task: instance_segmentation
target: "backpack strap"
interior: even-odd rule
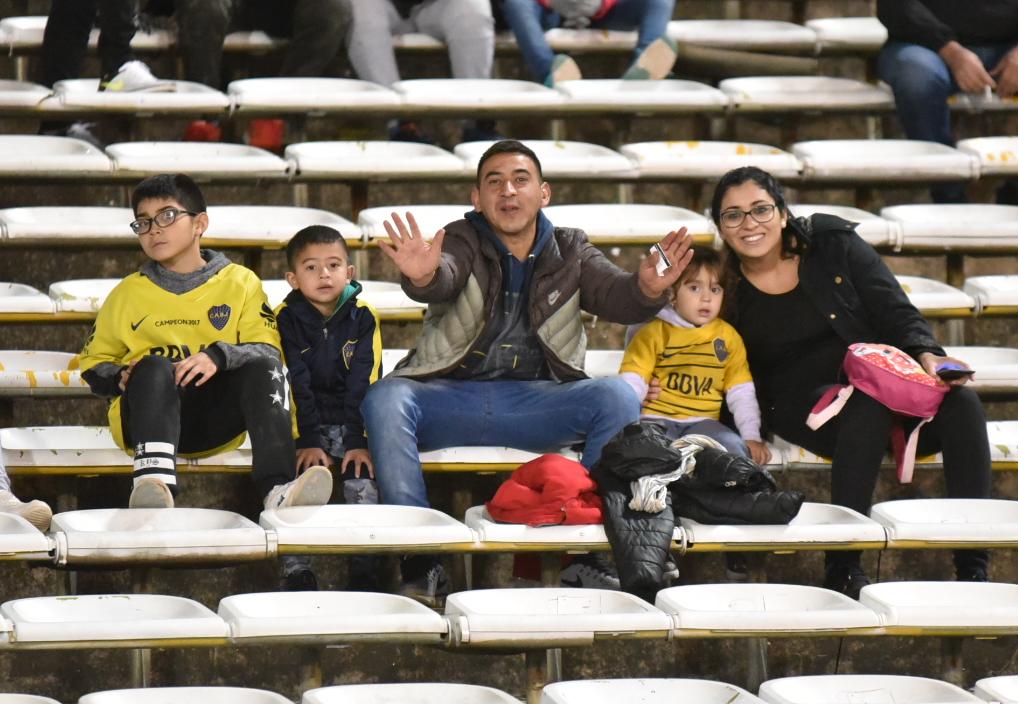
[[[834,386],[827,390],[814,406],[806,420],[807,426],[814,430],[822,426],[841,411],[854,390],[852,385]]]
[[[919,434],[922,427],[933,419],[932,417],[922,419],[905,440],[903,427],[900,419],[896,419],[891,432],[892,447],[896,463],[899,482],[905,484],[911,482],[914,472]]]

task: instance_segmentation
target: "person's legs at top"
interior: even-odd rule
[[[50,10],[43,37],[38,80],[40,84],[51,87],[58,81],[80,77],[84,58],[87,48],[89,35],[96,15],[99,0],[52,0]]]
[[[178,27],[178,46],[183,59],[185,79],[204,84],[216,89],[221,89],[223,79],[221,69],[224,38],[229,30],[235,11],[236,0],[176,0],[176,9],[175,14]]]
[[[130,46],[136,30],[135,20],[137,11],[137,0],[99,0],[99,24],[100,32],[98,48],[101,65],[101,74],[106,81],[117,74],[124,65],[135,58]]]
[[[427,34],[447,44],[453,77],[458,79],[491,78],[494,50],[494,21],[489,0],[426,0],[412,9],[410,20],[415,30]]]
[[[555,56],[544,35],[546,30],[559,26],[561,20],[558,14],[547,9],[535,0],[504,0],[503,11],[506,21],[514,35],[526,68],[533,79],[538,82],[545,82],[551,71]]]
[[[350,0],[350,22],[346,32],[348,56],[352,67],[359,78],[388,87],[400,79],[392,43],[393,34],[403,23],[396,8],[390,0]]]
[[[935,418],[921,430],[917,452],[919,456],[942,452],[947,496],[951,498],[989,498],[991,491],[991,462],[984,409],[975,391],[965,386],[952,389],[945,397]],[[984,550],[958,550],[953,553],[957,579],[968,581],[987,581],[988,553]]]
[[[285,77],[319,77],[324,75],[342,47],[350,21],[350,0],[273,0],[269,2],[259,1],[256,6],[251,4],[254,0],[245,0],[252,10],[246,14],[253,27],[264,31],[272,36],[285,37],[289,39],[283,63],[278,75]]]
[[[666,36],[667,25],[673,16],[675,0],[621,0],[603,17],[592,25],[600,29],[637,30],[638,36],[631,66],[622,76],[626,79],[660,79],[666,77],[671,71],[677,55],[676,44]]]

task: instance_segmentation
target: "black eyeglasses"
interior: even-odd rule
[[[135,234],[139,236],[147,234],[151,230],[153,222],[160,227],[164,228],[170,226],[179,218],[186,215],[195,217],[197,213],[177,209],[172,207],[161,211],[151,218],[141,217],[130,223],[130,227]]]
[[[721,213],[720,217],[720,221],[723,227],[733,229],[742,225],[745,220],[746,216],[750,216],[756,223],[763,224],[768,222],[773,219],[776,209],[775,204],[761,204],[753,206],[750,210],[746,211],[738,209],[729,209]]]

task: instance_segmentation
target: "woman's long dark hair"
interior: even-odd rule
[[[734,169],[724,174],[715,188],[711,202],[710,214],[720,234],[722,230],[720,222],[722,200],[729,189],[752,181],[769,194],[776,206],[780,215],[787,215],[789,224],[793,221],[780,184],[770,173],[754,166],[746,166]],[[734,325],[737,321],[736,289],[741,278],[740,261],[733,249],[725,242],[722,248],[722,261],[721,284],[725,293],[720,317]],[[804,250],[792,226],[786,225],[781,234],[783,256],[800,255]]]

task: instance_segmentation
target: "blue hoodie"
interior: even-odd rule
[[[503,379],[530,380],[550,378],[543,350],[531,325],[529,310],[529,296],[536,259],[552,237],[554,227],[542,212],[538,213],[535,242],[527,258],[521,261],[515,257],[495,234],[482,213],[470,210],[465,216],[481,237],[492,244],[499,256],[502,283],[501,300],[496,301],[491,314],[495,317],[485,334],[477,340],[461,367],[451,374],[452,378],[478,380]]]

